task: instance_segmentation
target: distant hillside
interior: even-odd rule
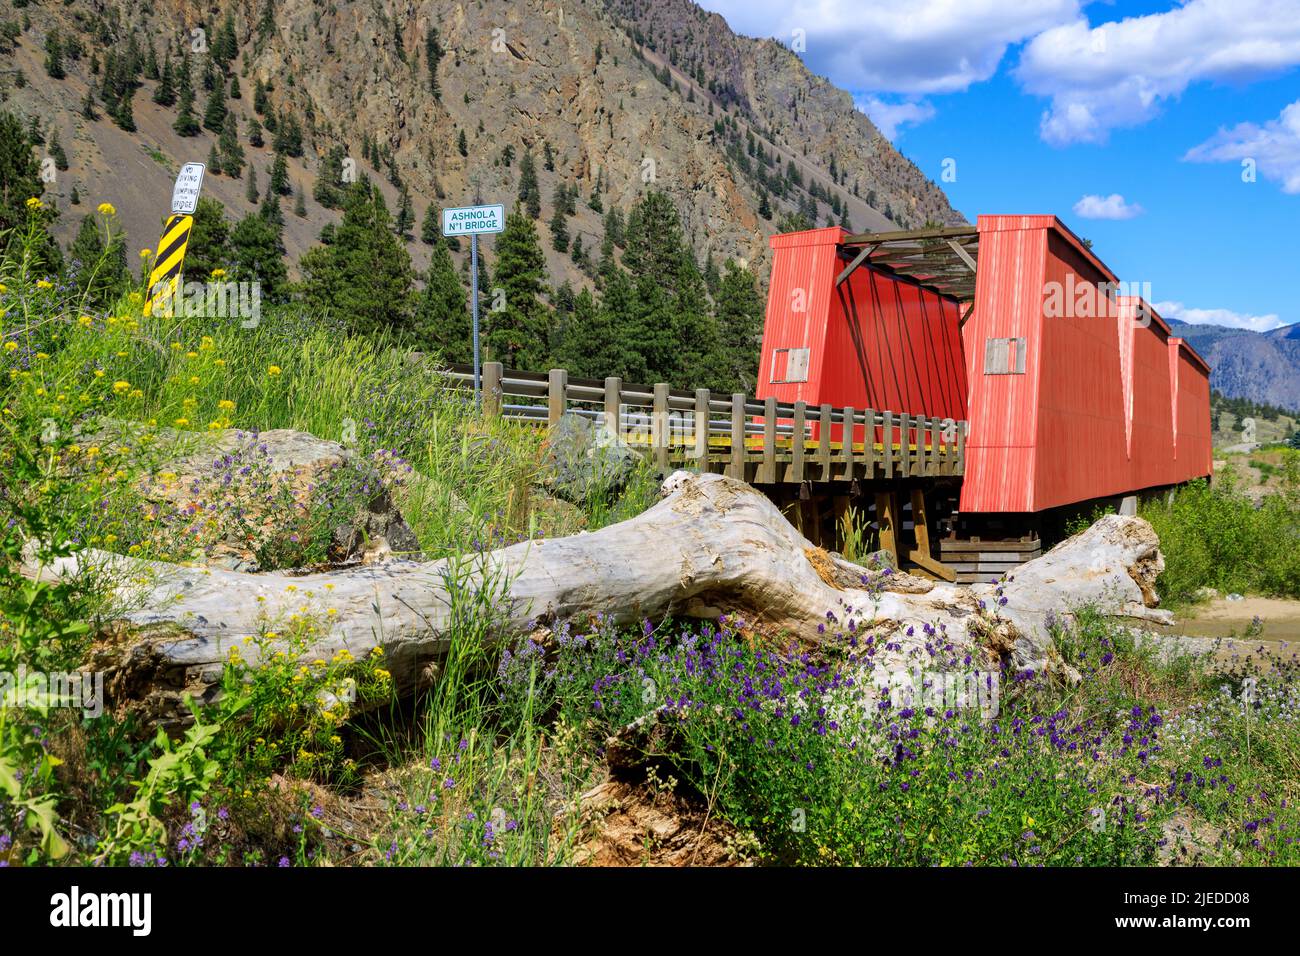
[[[1211,386],[1230,398],[1243,398],[1300,412],[1300,323],[1263,333],[1211,325],[1196,325],[1169,319],[1178,334],[1187,339],[1212,366]]]
[[[315,201],[312,191],[329,150],[339,148],[383,188],[390,209],[397,210],[405,187],[417,225],[428,209],[476,200],[513,203],[519,192],[519,160],[527,149],[537,155],[544,224],[560,186],[582,196],[568,227],[586,249],[598,252],[605,230],[597,205],[626,211],[650,187],[671,196],[698,260],[745,260],[765,284],[769,257],[767,239],[784,217],[801,212],[808,223],[877,230],[961,220],[940,189],[895,150],[845,93],[809,73],[795,55],[774,43],[736,37],[721,19],[684,0],[641,4],[610,0],[501,0],[402,2],[290,0],[106,0],[92,4],[32,4],[0,12],[6,46],[0,80],[5,108],[36,119],[48,140],[57,135],[69,164],[47,191],[62,210],[59,237],[69,241],[83,212],[106,200],[116,205],[135,249],[154,244],[174,171],[185,160],[205,160],[219,137],[207,128],[187,138],[173,130],[177,107],[156,104],[156,62],[188,56],[197,85],[209,55],[193,49],[197,33],[214,52],[229,25],[233,56],[225,70],[241,85],[241,98],[226,100],[257,183],[265,190],[274,157],[265,111],[254,111],[254,86],[264,86],[266,108],[302,124],[303,149],[287,157],[284,244],[292,264],[339,215]],[[134,58],[133,130],[122,129],[104,110],[105,63],[114,54]],[[235,219],[253,210],[244,178],[210,175],[204,189]],[[591,284],[592,270],[548,245],[545,251],[550,283]],[[51,35],[62,41],[62,79],[46,75]],[[418,269],[429,262],[417,228],[408,246]],[[254,118],[267,126],[264,146],[253,146],[245,136]],[[208,92],[198,85],[196,109],[201,121]],[[429,37],[435,29],[439,51],[431,71]],[[305,198],[299,214],[289,214],[298,192]]]

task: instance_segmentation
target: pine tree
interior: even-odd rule
[[[414,340],[419,347],[436,351],[445,362],[466,362],[472,360],[472,331],[466,291],[456,271],[449,252],[444,244],[438,243],[433,249],[424,287],[418,298],[412,332]]]
[[[296,193],[294,208],[294,215],[300,218],[305,218],[307,214],[304,193],[300,187]]]
[[[505,228],[496,241],[497,260],[493,278],[494,287],[504,292],[504,310],[489,312],[487,341],[490,354],[510,368],[534,368],[546,359],[546,329],[549,310],[541,299],[544,294],[545,260],[533,220],[517,208],[508,215]]]
[[[178,114],[172,128],[182,137],[191,137],[197,135],[200,131],[200,126],[194,114],[193,110],[195,95],[192,83],[188,57],[183,60],[179,69],[180,77],[178,88]]]
[[[223,172],[232,178],[237,178],[241,176],[245,162],[245,156],[243,148],[239,141],[237,130],[237,122],[233,113],[228,113],[218,142],[221,155],[221,164]]]
[[[243,98],[237,74],[236,76],[232,76],[228,95],[231,100],[239,100]]]
[[[322,161],[313,189],[313,196],[316,201],[327,208],[337,209],[343,203],[345,187],[343,180],[343,164],[346,157],[343,147],[336,145],[329,150]]]
[[[282,153],[277,153],[273,162],[270,176],[269,187],[270,192],[277,195],[287,195],[293,190],[289,180],[286,156]]]
[[[259,195],[255,168],[251,162],[248,167],[248,174],[246,182],[246,198],[248,202],[254,204],[258,203]]]
[[[540,192],[534,159],[530,149],[525,151],[521,161],[518,200],[524,207],[531,218],[536,219],[540,214],[541,203],[540,198]]]
[[[77,234],[68,251],[70,277],[92,308],[109,308],[127,288],[131,281],[125,257],[125,234],[111,223],[106,244],[102,226],[96,215],[86,215],[82,220]]]
[[[568,251],[569,237],[564,205],[556,205],[549,223],[552,239],[553,248],[560,252]]]
[[[264,145],[264,139],[262,133],[262,126],[255,117],[251,117],[248,122],[248,137],[250,146],[261,149]]]
[[[81,110],[80,110],[82,117],[88,120],[95,120],[99,117],[95,106],[95,102],[93,90],[88,88],[82,103]]]
[[[269,103],[268,94],[266,87],[262,80],[259,78],[255,80],[253,103],[255,113],[259,115],[265,114]]]
[[[154,91],[152,99],[156,104],[166,107],[174,105],[176,101],[176,95],[170,57],[170,53],[165,55],[159,79]]]
[[[394,222],[394,229],[397,235],[406,242],[412,238],[411,231],[414,224],[414,215],[412,203],[409,191],[403,189],[399,199],[398,210]]]
[[[440,222],[437,208],[431,203],[426,209],[421,226],[421,241],[427,245],[439,245],[440,231]]]
[[[441,93],[437,73],[443,53],[437,28],[430,27],[427,32],[425,41],[426,51],[426,60],[430,87],[430,91],[436,101],[440,101]]]
[[[250,213],[241,219],[231,231],[229,241],[232,277],[237,281],[260,282],[262,296],[273,304],[286,299],[287,275],[281,231],[271,219],[257,213]]]
[[[210,149],[206,163],[206,167],[207,173],[214,175],[221,175],[222,171],[221,160],[216,143],[213,143]]]
[[[467,138],[463,129],[459,133],[457,143],[458,151],[463,158],[468,156]]]
[[[33,150],[34,143],[24,131],[22,123],[12,113],[0,112],[0,236],[24,226],[28,221],[30,213],[25,204],[29,198],[41,198],[45,185],[41,177],[40,165]],[[51,221],[57,213],[47,208],[40,213],[42,228],[38,233],[33,265],[39,270],[58,271],[62,265],[61,252],[50,231]]]
[[[304,301],[309,305],[342,317],[356,333],[367,334],[386,329],[401,331],[409,327],[413,275],[407,251],[392,231],[390,217],[380,192],[366,178],[349,187],[342,221],[336,229],[331,243],[308,251],[301,259]]]
[[[553,172],[555,168],[554,161],[554,153],[549,143],[545,141],[543,149],[544,169],[549,172]]]
[[[63,50],[58,29],[54,29],[46,36],[45,47],[46,52],[45,63],[45,70],[52,79],[61,80],[66,76],[62,62]]]
[[[229,242],[229,225],[220,202],[210,197],[200,197],[193,218],[193,224],[185,258],[183,277],[186,282],[206,282],[215,268],[228,268],[230,255]]]
[[[757,365],[764,323],[765,307],[754,274],[728,259],[717,293],[714,312],[721,339],[721,349],[724,360],[724,380],[718,385],[752,394],[756,385]]]
[[[112,114],[115,125],[127,132],[133,132],[137,129],[134,120],[132,95],[129,90],[121,96]]]
[[[210,91],[205,107],[203,125],[208,130],[219,133],[223,128],[228,111],[225,100],[224,84],[218,82]]]
[[[52,133],[49,149],[50,157],[54,159],[57,171],[68,171],[69,165],[66,153],[61,144],[59,138],[57,128],[55,128]]]

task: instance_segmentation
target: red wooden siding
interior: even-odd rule
[[[963,420],[966,416],[966,372],[959,329],[960,314],[957,302],[867,267],[858,268],[843,286],[834,285],[844,266],[836,251],[846,232],[837,227],[776,236],[770,242],[775,252],[762,350],[758,398],[774,397],[783,402],[805,401],[812,407],[822,403]],[[778,349],[809,347],[808,381],[800,383],[773,382],[773,369],[781,364]]]
[[[834,283],[846,263],[837,250],[847,233],[835,227],[772,237],[774,257],[757,395],[787,402],[821,403],[969,420],[960,508],[963,513],[1029,512],[1181,482],[1210,474],[1209,367],[1140,297],[1114,296],[1119,279],[1054,216],[980,216],[974,308],[964,328],[959,325],[964,305],[874,268],[860,267],[841,288]],[[984,371],[989,339],[1023,339],[1023,371]],[[809,349],[806,382],[779,382],[784,349]],[[1046,302],[1052,289],[1059,289],[1062,312],[1049,315]]]

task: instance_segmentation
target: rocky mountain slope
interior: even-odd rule
[[[746,259],[765,282],[768,236],[785,213],[816,210],[816,224],[845,220],[855,229],[884,229],[961,219],[938,188],[889,144],[843,92],[809,73],[794,55],[775,43],[736,37],[720,19],[683,0],[668,3],[412,0],[386,3],[318,0],[96,1],[9,10],[8,20],[21,25],[3,77],[7,108],[37,119],[47,139],[56,133],[70,163],[50,189],[64,213],[59,232],[68,239],[84,211],[105,200],[117,206],[135,248],[153,246],[174,171],[184,161],[205,159],[217,138],[215,131],[182,138],[171,128],[177,109],[152,102],[156,81],[145,78],[132,97],[135,131],[124,131],[100,110],[95,120],[81,113],[88,91],[97,92],[104,76],[90,71],[134,37],[141,50],[191,54],[200,119],[206,94],[198,81],[215,38],[229,15],[238,47],[232,66],[243,96],[228,101],[242,136],[253,117],[253,85],[263,82],[271,108],[298,117],[304,131],[304,154],[287,162],[291,187],[306,194],[302,216],[285,203],[285,246],[295,260],[338,215],[314,202],[311,189],[328,149],[340,145],[359,170],[382,183],[391,208],[399,203],[398,181],[409,189],[417,225],[428,207],[483,201],[515,201],[521,156],[529,148],[537,158],[545,223],[556,185],[576,186],[580,198],[568,231],[595,253],[603,237],[602,218],[586,201],[599,190],[603,207],[626,209],[650,186],[672,196],[698,257]],[[203,192],[222,201],[233,219],[252,210],[244,180],[210,175]],[[53,31],[65,42],[75,36],[80,56],[63,56],[64,79],[51,79],[45,68],[48,40]],[[577,265],[547,245],[552,282],[584,281]],[[242,144],[264,190],[273,158],[268,136],[263,148]],[[437,93],[432,90],[427,40],[435,28],[442,55],[436,65]],[[361,156],[367,140],[378,145],[393,167],[380,170]],[[428,260],[417,230],[409,247],[418,268]],[[549,145],[554,168],[543,168],[541,153]],[[69,205],[75,188],[82,208]]]
[[[1300,412],[1300,325],[1293,325],[1263,333],[1211,325],[1197,325],[1171,320],[1170,325],[1193,345],[1212,367],[1211,386],[1230,398],[1243,398]]]

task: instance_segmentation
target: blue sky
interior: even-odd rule
[[[1150,283],[1151,296],[1165,316],[1262,330],[1300,321],[1300,243],[1293,232],[1300,223],[1300,0],[1203,0],[1095,3],[1059,0],[701,0],[743,34],[775,37],[798,51],[810,68],[848,91],[904,153],[945,189],[956,207],[972,220],[980,213],[1055,213],[1077,233],[1094,241],[1094,250],[1127,282]],[[956,181],[942,181],[945,159],[956,160]]]

